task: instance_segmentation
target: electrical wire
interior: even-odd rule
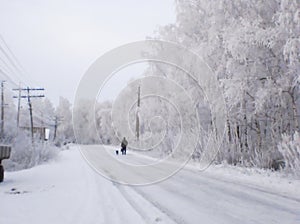
[[[11,64],[14,69],[17,73],[15,73],[15,76],[17,76],[19,80],[23,80],[21,82],[27,86],[30,86],[27,84],[31,83],[37,83],[28,77],[30,77],[24,68],[10,48],[6,42],[1,34],[0,35],[0,39],[1,41],[4,45],[7,50],[6,52],[3,46],[2,48],[0,44],[0,49],[7,58],[8,61],[12,63]],[[19,73],[23,74],[22,75],[22,76],[26,76],[27,80],[22,79],[24,78],[20,76]],[[29,83],[26,81],[28,80],[30,81]]]

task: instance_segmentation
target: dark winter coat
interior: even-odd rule
[[[123,148],[126,148],[128,144],[127,140],[124,138],[121,144],[122,149]]]

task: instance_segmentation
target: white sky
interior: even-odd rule
[[[78,0],[0,0],[0,33],[23,66],[28,74],[24,79],[32,85],[46,88],[46,96],[56,104],[60,95],[66,97],[72,102],[80,79],[89,66],[99,57],[107,51],[126,43],[144,39],[151,34],[160,26],[175,22],[175,9],[173,0]],[[111,88],[111,92],[104,92],[102,97],[109,98],[115,94],[115,90],[120,88]],[[127,78],[123,78],[125,82],[131,78],[128,72]]]

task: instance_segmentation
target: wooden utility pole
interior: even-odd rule
[[[56,116],[54,122],[55,122],[54,125],[54,131],[53,142],[56,138],[57,132],[58,123],[58,120]]]
[[[1,81],[1,137],[4,137],[4,82],[6,81]]]
[[[34,144],[34,133],[33,118],[33,114],[32,107],[31,98],[41,98],[45,96],[43,95],[30,95],[30,92],[33,91],[44,91],[44,88],[32,88],[26,87],[28,88],[23,88],[13,89],[13,91],[19,91],[19,96],[14,96],[14,98],[18,98],[20,102],[21,97],[22,98],[26,98],[28,102],[30,117],[30,125],[32,141],[32,144]],[[21,92],[22,91],[26,91],[27,93],[26,95],[22,95]]]
[[[19,84],[18,95],[18,104],[17,119],[17,132],[19,128],[20,119],[20,115],[21,103],[21,84]]]
[[[0,137],[3,138],[4,138],[4,124],[5,120],[4,111],[5,113],[4,109],[7,105],[8,107],[8,104],[5,104],[4,87],[4,83],[7,81],[1,81],[1,133]]]
[[[63,117],[55,116],[54,119],[54,131],[53,142],[56,138],[57,132],[57,129],[60,124],[60,122],[61,122]]]
[[[138,99],[137,104],[136,119],[136,135],[137,141],[139,141],[140,131],[140,123],[139,119],[140,107],[140,85],[138,88]]]

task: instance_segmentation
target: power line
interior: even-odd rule
[[[18,80],[22,80],[22,83],[27,86],[29,86],[29,83],[25,80],[19,75],[17,74],[21,73],[22,75],[26,75],[28,80],[29,74],[28,76],[28,74],[22,65],[19,61],[18,59],[12,51],[6,42],[1,34],[0,33],[0,38],[2,41],[2,42],[7,50],[7,53],[4,48],[0,46],[0,50],[1,50],[3,54],[10,63],[13,69],[16,73],[12,73],[17,77]],[[32,84],[32,80],[29,80],[31,82]],[[36,83],[35,80],[34,83]],[[7,63],[6,64],[7,66]]]
[[[10,74],[13,74],[11,73],[10,73],[4,70],[2,66],[2,69],[0,66],[0,72],[3,76],[4,74],[4,77],[8,80],[11,85],[12,83],[12,86],[16,87],[18,86],[17,82],[13,79],[12,78]]]
[[[6,61],[0,57],[0,61],[3,63],[4,67],[6,67],[9,71],[10,69],[11,74],[12,73],[14,72],[12,68],[10,68],[10,67]]]
[[[11,82],[9,83],[16,85],[14,86],[18,86],[14,80],[12,80],[10,76],[0,68],[0,73],[1,73]]]
[[[22,71],[18,68],[14,62],[5,51],[1,46],[0,44],[0,50],[1,50],[3,54],[10,63],[11,64],[13,69],[15,72],[10,74],[13,75],[13,73],[15,77],[19,75],[17,75],[15,74],[22,73]],[[21,80],[23,79],[19,77],[17,79]],[[2,61],[4,61],[3,58]],[[6,64],[8,63],[3,63]]]
[[[0,49],[4,55],[13,66],[14,68],[20,72],[22,72],[16,65],[14,62],[7,53],[2,47],[0,44]]]

